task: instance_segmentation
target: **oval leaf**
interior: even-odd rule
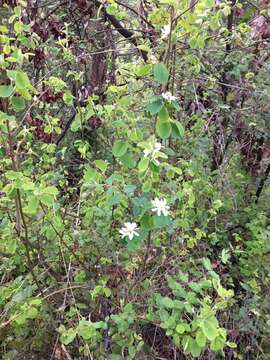
[[[20,111],[24,109],[25,107],[25,100],[21,97],[17,96],[13,96],[11,100],[13,108],[16,111]]]
[[[10,97],[13,91],[13,87],[10,85],[1,85],[0,88],[0,96],[1,98],[5,98]]]
[[[138,165],[139,172],[143,172],[146,171],[149,165],[149,159],[145,157],[141,159]]]
[[[173,121],[171,125],[172,127],[172,135],[176,138],[183,138],[184,136],[185,130],[182,124],[178,121],[174,121],[174,123]]]
[[[156,130],[158,135],[163,139],[168,139],[171,134],[172,129],[171,125],[169,121],[165,122],[164,122],[159,119],[158,118],[156,125]]]
[[[204,320],[201,326],[202,330],[204,334],[208,340],[213,341],[218,335],[219,334],[218,329],[218,323],[217,319],[213,316],[210,317]]]
[[[164,106],[163,106],[160,111],[159,114],[159,118],[162,122],[166,122],[169,121],[169,113],[166,107]]]
[[[146,109],[153,115],[159,113],[162,107],[163,107],[163,103],[159,100],[155,101],[147,105]]]
[[[168,71],[166,66],[162,63],[161,63],[154,65],[153,70],[154,77],[157,82],[164,85],[168,82],[169,76],[169,71]]]
[[[122,157],[127,151],[128,147],[128,143],[125,141],[119,140],[114,143],[112,150],[113,155],[116,157]]]
[[[27,74],[26,73],[21,71],[17,71],[15,80],[16,86],[19,90],[23,90],[29,88],[30,84],[30,81]]]

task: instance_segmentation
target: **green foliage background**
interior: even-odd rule
[[[270,162],[269,93],[269,1],[224,1],[204,0],[98,1],[92,0],[60,1],[2,0],[0,4],[0,349],[1,359],[110,359],[269,359],[270,311],[269,262],[270,258],[269,183]],[[136,223],[138,236],[121,237],[119,232],[127,222]],[[170,214],[154,212],[152,200],[164,198]]]

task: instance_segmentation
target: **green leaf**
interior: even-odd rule
[[[21,71],[17,71],[16,74],[15,80],[16,86],[19,90],[23,90],[29,88],[30,84],[30,81],[27,74],[26,73]]]
[[[53,205],[54,201],[54,197],[52,195],[44,193],[43,193],[39,196],[39,200],[45,205],[49,207],[51,207]]]
[[[70,90],[66,90],[63,96],[63,102],[64,100],[65,104],[70,105],[72,105],[74,97],[71,92]]]
[[[169,121],[165,122],[158,119],[156,123],[156,131],[159,136],[163,139],[166,139],[170,137],[172,129],[171,125]]]
[[[147,157],[143,157],[140,161],[138,165],[139,172],[145,172],[147,169],[149,165],[149,159]]]
[[[141,76],[145,76],[149,74],[151,70],[151,64],[146,64],[148,65],[138,66],[135,71],[136,75],[140,77]]]
[[[188,335],[185,335],[182,339],[182,343],[181,341],[183,348],[184,352],[186,353],[188,349],[189,345],[190,342],[192,338]]]
[[[126,166],[126,167],[131,169],[135,167],[136,166],[136,162],[132,156],[131,153],[127,152],[127,153],[120,157],[120,159],[124,166]]]
[[[153,216],[155,228],[161,228],[168,224],[169,224],[170,220],[171,219],[167,216],[162,215],[160,216],[155,215],[154,218]]]
[[[159,117],[160,121],[164,122],[168,122],[169,120],[169,113],[166,107],[167,106],[163,106],[160,111],[159,113]]]
[[[143,183],[142,188],[143,192],[149,192],[151,190],[152,186],[152,182],[151,178],[149,178]]]
[[[161,100],[156,100],[158,101],[155,101],[147,105],[146,109],[153,115],[157,114],[158,113],[159,113],[163,106],[163,104]]]
[[[15,81],[16,79],[17,71],[15,70],[7,70],[7,74],[8,78]]]
[[[13,87],[10,85],[1,85],[0,88],[0,96],[1,98],[5,98],[10,97],[13,91]]]
[[[203,321],[201,325],[201,328],[205,336],[211,341],[215,339],[218,335],[219,334],[218,329],[218,323],[217,319],[213,316],[211,316]]]
[[[160,64],[155,64],[153,68],[153,72],[155,80],[159,83],[164,85],[168,82],[169,76],[169,71],[168,71],[166,66],[162,63],[158,63]]]
[[[113,155],[116,157],[121,157],[126,153],[128,148],[128,144],[127,141],[125,141],[119,140],[114,143],[112,150]]]
[[[30,196],[28,199],[28,205],[25,210],[27,214],[31,215],[35,215],[37,211],[38,207],[38,199],[34,196]]]
[[[69,330],[62,334],[60,338],[61,342],[66,345],[70,344],[75,338],[77,334],[76,330],[74,329],[69,329]]]
[[[77,328],[77,332],[79,336],[81,336],[84,340],[88,340],[95,336],[96,332],[96,330],[95,329],[90,321],[82,320],[81,320]]]
[[[210,271],[212,270],[212,266],[210,260],[207,258],[203,258],[202,260],[203,264],[206,269],[206,270]]]
[[[103,172],[105,172],[108,166],[108,162],[107,164],[104,160],[95,160],[94,162],[98,169],[99,169]]]
[[[171,298],[167,297],[162,297],[161,302],[160,300],[160,305],[167,308],[172,308],[170,309],[174,308],[174,302]]]
[[[10,238],[12,239],[8,239],[6,246],[7,250],[9,254],[14,254],[17,248],[17,242],[15,238]]]
[[[25,100],[21,97],[17,96],[13,96],[11,100],[13,108],[16,111],[20,111],[25,109]]]
[[[73,120],[70,128],[72,132],[77,132],[81,127],[81,119],[79,115],[78,114],[74,117],[76,118]]]
[[[180,325],[179,323],[176,327],[176,332],[180,334],[183,334],[184,333],[186,329],[185,330],[185,325],[180,323]]]
[[[172,127],[172,135],[176,138],[183,138],[184,136],[185,131],[183,126],[182,125],[179,121],[173,121],[171,125]]]
[[[205,346],[206,342],[206,337],[204,333],[200,330],[198,330],[196,334],[196,341],[198,345],[198,346],[203,347]]]
[[[210,345],[210,349],[214,351],[218,351],[222,350],[224,346],[224,342],[220,337],[216,337],[211,343]]]
[[[38,310],[34,307],[30,307],[27,311],[26,313],[26,317],[29,319],[34,319],[36,318],[38,314]]]
[[[86,170],[84,174],[84,180],[85,182],[89,183],[95,180],[97,176],[97,172],[94,168],[90,168]]]
[[[193,339],[192,338],[189,342],[189,350],[191,354],[193,357],[197,357],[200,356],[202,348],[198,346],[197,342]]]
[[[149,215],[148,216],[147,214],[142,217],[140,222],[141,228],[147,231],[149,231],[153,229],[154,228],[153,223],[153,217]]]

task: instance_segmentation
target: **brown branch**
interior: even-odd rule
[[[103,10],[106,17],[110,22],[113,26],[119,33],[120,34],[127,39],[136,47],[138,46],[137,40],[134,36],[134,34],[133,32],[128,30],[122,26],[120,22],[112,15],[108,14],[105,9]],[[147,53],[146,51],[140,50],[138,49],[144,61],[147,61],[148,58]]]
[[[263,189],[266,182],[270,173],[270,164],[269,164],[265,172],[263,177],[260,182],[256,192],[256,203],[258,203],[258,201]]]
[[[136,10],[125,4],[124,4],[117,0],[114,0],[114,2],[121,6],[122,6],[134,13],[136,15],[148,25],[152,28],[153,28],[153,25],[143,16],[139,14],[140,13],[136,11]]]

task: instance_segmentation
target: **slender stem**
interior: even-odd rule
[[[149,252],[151,244],[151,231],[149,231],[147,241],[147,246],[145,254],[142,265],[142,269],[141,274],[143,274],[145,270],[146,264],[149,256]]]

